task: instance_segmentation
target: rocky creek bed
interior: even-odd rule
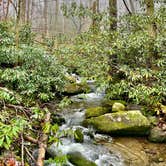
[[[58,148],[56,144],[52,144],[47,151],[49,155],[53,158],[60,153],[67,155],[68,161],[67,166],[141,166],[166,166],[166,144],[164,143],[166,139],[166,133],[157,128],[152,129],[152,123],[156,123],[156,119],[153,117],[148,118],[142,114],[140,106],[134,106],[127,108],[123,102],[119,101],[104,101],[104,93],[93,93],[75,95],[70,97],[72,104],[62,110],[59,115],[64,123],[60,127],[61,131],[73,130],[75,132],[74,136],[64,137],[61,139],[62,145],[58,146]],[[148,141],[148,136],[151,141],[159,142],[161,143],[152,143]],[[48,166],[57,166],[54,163]]]

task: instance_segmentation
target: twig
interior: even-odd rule
[[[24,166],[24,141],[23,134],[21,134],[21,166]]]
[[[27,148],[26,146],[25,149],[25,150],[29,157],[36,163],[36,160],[35,159],[31,154]]]
[[[24,139],[29,142],[36,144],[38,144],[38,140],[33,138],[34,137],[32,137],[25,135],[24,134]]]
[[[123,2],[126,8],[130,15],[132,14],[132,13],[129,8],[125,0],[123,0]]]
[[[14,108],[17,112],[17,110],[21,110],[28,119],[30,119],[28,115],[29,114],[30,116],[30,109],[22,106],[9,104],[4,105],[9,108]]]

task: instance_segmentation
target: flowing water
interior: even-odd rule
[[[98,166],[124,166],[123,160],[119,154],[110,153],[105,147],[99,144],[95,143],[95,140],[107,140],[107,142],[111,142],[113,140],[110,136],[98,134],[91,128],[86,128],[82,126],[81,125],[81,124],[84,119],[85,109],[91,107],[100,106],[102,102],[104,95],[104,93],[98,93],[92,92],[92,93],[73,96],[72,95],[71,100],[74,102],[67,108],[66,108],[62,111],[62,115],[65,119],[65,124],[63,124],[60,128],[60,130],[67,130],[72,129],[73,131],[77,129],[81,130],[84,136],[84,140],[83,143],[76,143],[73,137],[69,137],[63,138],[61,139],[62,143],[63,144],[58,146],[58,150],[62,152],[63,154],[67,154],[71,152],[79,152],[85,157],[89,160],[93,161]],[[73,164],[69,163],[68,164],[72,166],[72,165]],[[51,146],[55,146],[57,145],[53,145]]]

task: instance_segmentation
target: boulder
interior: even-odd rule
[[[78,166],[97,166],[95,163],[87,159],[79,152],[71,152],[67,154],[67,157],[70,163],[71,162],[73,165]]]
[[[85,117],[88,118],[100,116],[110,112],[108,108],[102,107],[94,107],[86,109],[85,113]]]
[[[86,84],[76,83],[72,83],[65,86],[67,87],[64,88],[64,92],[63,93],[67,95],[74,95],[79,94],[85,92],[89,92],[90,90],[89,86]]]
[[[116,102],[112,105],[112,112],[114,112],[125,111],[125,107],[124,104]]]
[[[97,117],[93,117],[88,119],[85,119],[83,123],[84,126],[92,125],[98,132],[103,133],[115,135],[120,135],[139,136],[143,136],[148,134],[150,129],[150,123],[146,117],[142,115],[142,113],[141,112],[137,110],[132,110],[134,111],[130,111],[111,113],[105,114],[101,116]]]
[[[149,140],[152,142],[161,143],[166,142],[166,131],[163,131],[162,129],[158,127],[153,127],[155,128],[151,129],[149,137]]]

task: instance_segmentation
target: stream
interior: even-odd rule
[[[66,155],[72,153],[81,154],[83,157],[99,166],[159,166],[166,166],[165,158],[166,160],[165,150],[166,152],[166,145],[160,144],[154,144],[147,141],[146,138],[132,138],[128,137],[124,138],[112,138],[111,136],[102,134],[98,134],[92,127],[86,128],[81,125],[85,117],[85,109],[92,107],[101,106],[104,99],[104,93],[100,92],[101,93],[96,93],[92,85],[92,92],[87,94],[81,94],[69,97],[73,103],[62,110],[61,115],[65,120],[65,123],[60,126],[60,131],[66,131],[70,130],[74,131],[78,129],[82,132],[83,136],[83,143],[77,143],[72,135],[70,136],[61,138],[62,144],[58,145],[54,144],[51,145],[51,149],[54,149],[55,152],[51,151],[51,153],[62,154]],[[77,166],[69,162],[64,166]],[[56,166],[56,164],[51,165],[49,166]]]
[[[85,158],[89,160],[94,162],[97,166],[124,166],[123,159],[122,159],[120,154],[114,153],[110,153],[109,150],[102,145],[95,142],[99,141],[103,141],[111,142],[112,140],[111,136],[101,134],[97,134],[93,128],[86,128],[82,126],[81,125],[81,124],[84,119],[85,110],[86,108],[99,106],[101,105],[104,98],[104,93],[97,93],[93,92],[86,94],[82,94],[76,95],[71,97],[71,100],[74,102],[62,111],[62,116],[65,120],[65,124],[64,124],[60,127],[60,131],[66,131],[71,129],[74,131],[78,129],[83,133],[83,143],[76,143],[73,137],[66,137],[61,139],[62,143],[62,144],[57,147],[55,147],[60,153],[67,154],[73,152],[81,153]],[[70,163],[67,164],[70,166],[75,166]],[[57,145],[53,144],[52,148]]]

